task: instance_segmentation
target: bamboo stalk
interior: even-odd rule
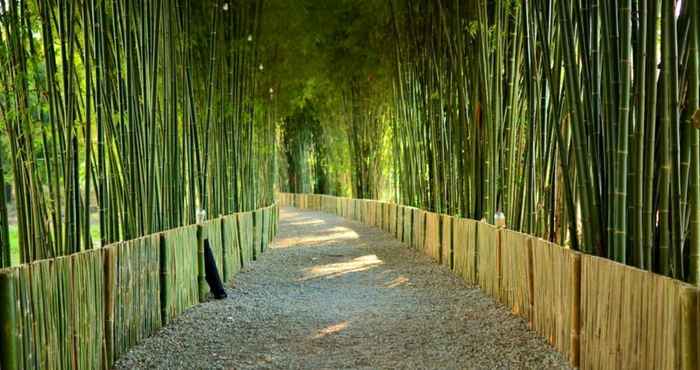
[[[0,320],[0,346],[3,350],[0,359],[0,368],[8,370],[20,369],[21,367],[19,348],[17,341],[16,331],[17,323],[17,315],[15,311],[15,306],[17,299],[15,292],[15,283],[17,276],[16,271],[11,269],[4,269],[0,271],[0,312],[2,315],[2,320]]]

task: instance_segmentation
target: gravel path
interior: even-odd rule
[[[404,368],[568,368],[566,361],[541,338],[527,328],[527,324],[475,288],[467,286],[445,268],[432,263],[380,230],[328,214],[283,208],[278,239],[263,256],[240,274],[225,300],[207,302],[190,309],[170,325],[132,350],[117,363],[116,368],[207,369],[280,368],[350,368],[357,369]]]

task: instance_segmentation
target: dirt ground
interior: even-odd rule
[[[238,275],[225,300],[207,302],[190,309],[170,325],[132,350],[117,363],[116,368],[259,369],[372,369],[397,368],[442,369],[485,368],[568,368],[565,359],[535,333],[528,329],[526,323],[477,289],[466,285],[446,268],[431,262],[380,230],[328,214],[285,208],[282,210],[278,239],[264,255]]]

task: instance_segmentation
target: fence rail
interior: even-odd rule
[[[195,225],[186,226],[75,254],[31,263],[0,270],[0,370],[31,369],[109,369],[119,356],[169,322],[189,307],[205,300],[209,292],[204,278],[203,250],[206,242],[212,250],[220,273],[226,282],[230,282],[241,268],[260,255],[276,234],[280,208],[275,204],[255,211],[228,215]]]
[[[503,229],[478,221],[437,214],[413,208],[380,201],[345,198],[321,195],[280,193],[277,197],[278,204],[328,212],[379,227],[413,248],[448,266],[468,283],[476,285],[530,323],[532,329],[543,336],[575,366],[585,369],[698,369],[700,365],[698,346],[700,290],[695,286],[605,259],[580,253],[519,232]]]

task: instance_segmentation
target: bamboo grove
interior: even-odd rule
[[[700,134],[700,114],[698,110],[700,14],[697,1],[652,0],[578,1],[551,0],[481,1],[438,0],[430,1],[392,0],[390,9],[394,32],[394,117],[399,199],[402,203],[493,222],[495,215],[502,211],[509,227],[546,238],[591,253],[696,283],[700,283]]]
[[[386,93],[390,91],[384,54],[380,51],[392,35],[383,28],[376,28],[386,20],[386,2],[371,0],[301,0],[295,1],[274,0],[266,2],[265,14],[267,22],[264,27],[268,41],[277,45],[280,51],[275,70],[280,89],[289,105],[284,111],[280,129],[282,146],[279,191],[306,192],[343,195],[348,194],[362,198],[380,198],[390,187],[386,184],[393,179],[386,170],[389,159],[386,141],[390,137],[389,112],[391,101]],[[277,17],[284,17],[286,22],[279,22]]]
[[[275,167],[275,110],[271,108],[274,98],[263,85],[267,78],[259,57],[259,28],[262,15],[262,2],[249,0],[232,2],[178,0],[134,1],[100,0],[0,0],[0,122],[4,128],[2,141],[10,155],[0,158],[2,167],[14,183],[21,262],[62,255],[195,222],[197,210],[204,209],[209,217],[257,208],[272,202]],[[0,211],[0,265],[8,265],[7,209]],[[99,241],[91,233],[91,223],[99,223]]]

